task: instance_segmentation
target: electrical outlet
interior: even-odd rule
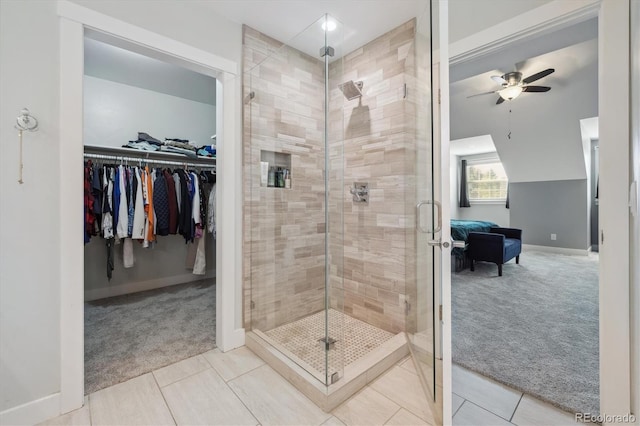
[[[550,239],[554,241],[557,240],[557,234],[553,233],[550,235]]]

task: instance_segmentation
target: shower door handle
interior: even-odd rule
[[[425,200],[417,203],[416,208],[416,227],[420,232],[427,233],[438,233],[442,228],[442,210],[441,203],[437,201],[433,200]],[[422,226],[421,215],[421,209],[423,205],[434,205],[438,213],[437,218],[435,229],[426,229]]]

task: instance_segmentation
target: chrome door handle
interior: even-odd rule
[[[450,247],[450,243],[447,241],[442,242],[440,239],[436,239],[438,240],[430,240],[426,243],[430,246],[436,246],[441,248],[445,248],[445,249]]]
[[[440,202],[433,200],[425,200],[417,203],[416,208],[416,228],[420,231],[424,233],[438,233],[442,228],[442,207]],[[420,213],[422,205],[435,205],[436,209],[438,212],[437,220],[435,229],[432,230],[424,228],[421,223],[421,217]]]

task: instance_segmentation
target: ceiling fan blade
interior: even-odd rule
[[[524,84],[528,84],[544,77],[554,72],[556,70],[552,68],[548,68],[550,69],[547,69],[532,75],[528,77],[523,79],[522,81]]]
[[[475,97],[479,96],[483,96],[484,95],[496,93],[498,91],[492,91],[488,92],[480,93],[468,96],[466,97],[469,98]]]
[[[552,89],[550,88],[552,87],[542,86],[527,86],[523,87],[523,92],[547,92]]]
[[[505,100],[504,98],[500,97],[499,97],[496,103],[496,105],[498,105],[504,102]]]
[[[491,76],[491,79],[495,81],[496,83],[501,84],[508,84],[507,80],[506,80],[501,76]]]

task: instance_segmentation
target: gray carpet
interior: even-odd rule
[[[160,289],[109,298],[85,303],[85,394],[90,393],[215,348],[215,279],[209,279]]]
[[[538,252],[526,252],[521,255],[519,266],[513,260],[503,266],[503,277],[498,277],[496,264],[478,262],[474,273],[468,269],[452,275],[452,331],[453,359],[455,363],[572,412],[599,413],[599,369],[598,262],[596,256],[567,256]]]

